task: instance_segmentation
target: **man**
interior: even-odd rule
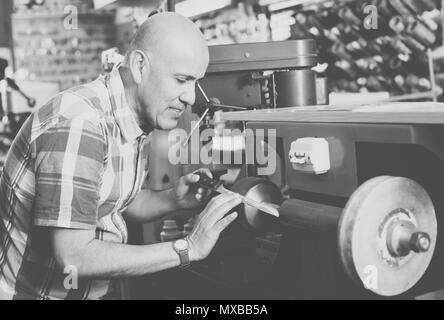
[[[127,245],[127,230],[122,215],[129,219],[144,222],[159,218],[176,209],[197,207],[204,196],[204,191],[193,192],[192,185],[200,178],[195,173],[182,177],[172,189],[160,192],[140,190],[147,174],[147,152],[150,132],[154,129],[171,129],[175,127],[183,111],[195,102],[195,82],[204,76],[208,63],[208,49],[198,28],[188,19],[173,13],[162,13],[150,17],[139,29],[122,66],[116,68],[107,76],[85,85],[62,92],[31,116],[23,126],[8,155],[0,184],[0,299],[76,299],[113,297],[109,278],[136,276],[170,268],[205,258],[214,246],[220,233],[236,218],[236,213],[225,215],[240,202],[235,197],[222,195],[212,199],[199,216],[193,231],[185,241],[136,246]],[[66,279],[69,274],[79,276],[78,288],[73,288]]]

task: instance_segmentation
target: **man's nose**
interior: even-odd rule
[[[192,84],[188,85],[186,91],[184,91],[180,97],[181,102],[187,105],[188,106],[190,106],[194,104],[196,95],[195,90],[195,85],[190,85]]]

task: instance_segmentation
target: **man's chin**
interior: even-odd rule
[[[174,119],[170,119],[172,120],[169,120],[159,123],[158,129],[161,130],[171,130],[176,128],[178,124],[179,120]]]

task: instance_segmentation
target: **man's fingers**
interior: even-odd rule
[[[210,200],[210,201],[202,212],[199,217],[199,224],[204,224],[207,226],[213,226],[216,222],[222,218],[224,214],[240,203],[240,200],[236,197],[232,195],[221,194]],[[226,202],[228,205],[224,207],[223,206]]]
[[[202,216],[208,215],[210,213],[215,210],[215,208],[227,198],[227,195],[225,194],[220,194],[214,197],[207,203],[205,208],[201,213]]]
[[[211,172],[208,168],[201,168],[197,170],[193,173],[195,174],[199,172],[202,173],[206,174],[206,175],[212,179],[213,177],[212,173]]]
[[[202,219],[203,221],[204,217],[211,216],[215,214],[217,208],[221,206],[224,203],[231,200],[237,198],[232,195],[223,194],[219,194],[219,195],[215,197],[210,200],[201,214],[202,215]],[[209,218],[205,218],[206,221]]]
[[[202,224],[207,224],[208,217],[209,217],[218,205],[218,204],[223,203],[224,199],[227,200],[227,198],[231,199],[228,195],[224,194],[219,194],[219,195],[211,199],[208,203],[205,208],[200,214],[198,219],[198,223],[195,226],[195,228]]]
[[[241,203],[240,199],[236,197],[233,197],[226,201],[216,207],[215,210],[211,211],[210,216],[208,219],[208,223],[213,224],[222,219],[225,214],[235,207]]]
[[[212,190],[208,189],[200,188],[197,191],[196,195],[196,199],[201,200],[208,199],[212,193]]]
[[[199,172],[202,173],[206,174],[208,177],[213,178],[212,174],[210,170],[206,168],[201,168],[191,173],[184,176],[184,180],[186,184],[193,184],[199,181],[200,177],[198,174]]]
[[[201,188],[198,188],[196,195],[195,193],[195,198],[200,201],[206,199],[211,195],[212,191],[213,190],[209,190],[199,187]]]
[[[233,212],[217,222],[215,225],[216,228],[219,233],[223,231],[225,229],[237,218],[238,214],[237,212]]]
[[[229,194],[219,194],[219,195],[211,199],[208,204],[206,208],[209,211],[214,211],[223,204],[229,201],[237,198],[236,196]]]
[[[193,173],[189,173],[191,174],[188,174],[183,177],[185,184],[193,184],[197,182],[198,182],[199,178],[199,176]]]

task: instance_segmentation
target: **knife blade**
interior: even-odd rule
[[[259,202],[255,200],[249,198],[245,196],[227,189],[223,186],[223,182],[221,181],[209,178],[206,174],[200,172],[196,173],[200,178],[196,184],[201,187],[208,190],[212,190],[220,193],[233,195],[239,198],[243,203],[251,206],[261,211],[279,218],[279,212],[276,208],[279,206],[268,203]]]

